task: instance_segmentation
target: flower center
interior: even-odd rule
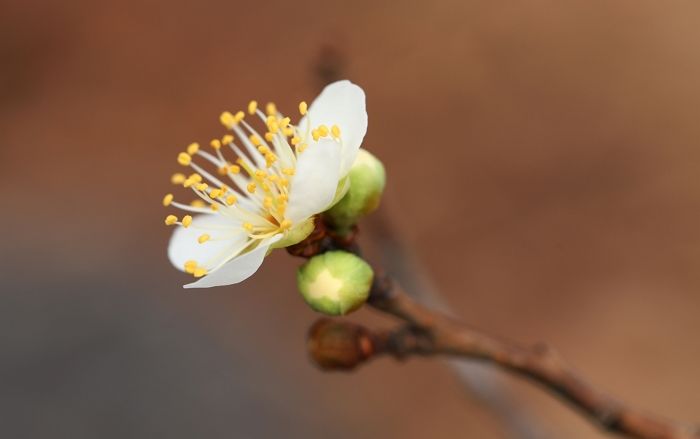
[[[265,127],[263,136],[244,119],[246,115],[242,110],[234,114],[225,110],[220,116],[220,122],[234,133],[210,140],[211,151],[204,151],[198,143],[192,143],[176,157],[179,164],[192,170],[188,175],[177,173],[172,176],[171,182],[191,190],[195,197],[190,203],[176,202],[172,194],[167,194],[162,201],[164,206],[173,206],[190,213],[214,214],[223,216],[231,220],[230,225],[200,227],[206,232],[197,237],[200,245],[210,241],[230,240],[243,231],[249,237],[243,250],[257,246],[256,242],[289,231],[294,225],[286,215],[290,192],[291,180],[296,171],[297,158],[308,146],[308,141],[330,136],[340,142],[340,128],[334,124],[330,129],[323,124],[311,130],[311,121],[307,119],[305,133],[291,123],[291,119],[278,112],[274,103],[268,103],[263,113],[255,100],[248,104],[247,113],[251,116],[257,116]],[[174,215],[168,215],[165,221],[166,225],[200,228],[188,213],[180,219]],[[189,260],[184,269],[196,275],[207,274],[201,265]],[[301,102],[298,109],[302,116],[307,115],[307,103]],[[200,162],[207,163],[216,170],[209,172]]]

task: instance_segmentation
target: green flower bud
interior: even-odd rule
[[[345,315],[359,308],[367,300],[373,279],[373,270],[364,260],[354,254],[342,251],[330,251],[313,257],[298,269],[297,276],[298,288],[307,304],[316,311],[329,315]]]
[[[348,175],[350,182],[350,186],[346,194],[330,209],[324,214],[327,222],[340,233],[346,233],[361,217],[370,213],[378,207],[385,185],[386,180],[384,167],[378,159],[366,150],[361,149]]]

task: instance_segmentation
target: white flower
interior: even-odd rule
[[[347,174],[355,159],[367,129],[367,116],[363,89],[348,81],[339,81],[326,87],[309,108],[303,101],[298,108],[303,117],[296,126],[271,103],[267,104],[265,113],[258,109],[255,101],[249,102],[247,114],[260,117],[267,130],[262,136],[244,118],[244,112],[221,114],[221,122],[234,133],[211,141],[213,154],[202,150],[196,142],[178,156],[178,163],[195,171],[190,175],[174,174],[171,181],[192,190],[197,198],[190,204],[173,201],[173,194],[166,195],[163,201],[164,206],[174,206],[197,216],[186,215],[180,219],[170,214],[165,221],[168,225],[178,224],[169,244],[168,257],[175,267],[200,278],[184,288],[201,288],[233,284],[243,281],[255,273],[270,250],[294,244],[304,239],[313,229],[313,216],[326,210],[347,188]],[[214,166],[217,172],[210,173],[196,162],[195,157]],[[229,147],[236,157],[233,163],[228,160],[224,152]]]

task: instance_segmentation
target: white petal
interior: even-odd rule
[[[312,129],[322,124],[326,125],[330,129],[332,125],[338,125],[343,143],[343,157],[341,167],[341,176],[346,175],[355,159],[358,150],[366,134],[368,121],[366,109],[366,100],[364,91],[358,86],[347,80],[335,82],[327,86],[309,107],[308,114],[299,124],[300,132],[305,134],[307,121],[311,121]]]
[[[255,249],[249,252],[235,258],[225,264],[220,268],[205,276],[196,282],[185,285],[184,288],[205,288],[217,286],[229,285],[238,283],[246,279],[256,272],[261,265],[265,257],[270,246],[281,239],[284,235],[278,234],[261,242]]]
[[[299,156],[296,169],[290,185],[289,199],[286,216],[294,224],[326,209],[333,200],[338,185],[341,156],[339,143],[329,139],[323,139],[317,143],[310,144]]]
[[[241,246],[247,237],[240,225],[234,219],[217,214],[205,215],[194,216],[191,227],[185,228],[180,226],[175,230],[171,238],[168,249],[168,256],[171,262],[177,269],[184,271],[184,263],[189,260],[195,260],[199,264],[207,268],[214,267],[230,256],[233,251]],[[230,236],[230,239],[220,240],[211,240],[202,244],[198,243],[197,238],[203,234],[209,234],[213,239],[223,236]]]

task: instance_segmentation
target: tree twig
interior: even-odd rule
[[[639,439],[700,439],[700,427],[688,425],[682,425],[655,415],[642,412],[618,401],[589,384],[551,348],[545,345],[525,346],[492,336],[424,306],[416,302],[393,285],[389,277],[375,268],[375,278],[368,303],[376,309],[402,320],[403,324],[390,331],[375,331],[347,321],[320,319],[309,331],[308,350],[315,363],[324,370],[351,370],[377,356],[388,355],[401,360],[417,355],[423,356],[446,355],[480,360],[498,366],[539,384],[546,390],[564,400],[605,431]],[[334,237],[319,221],[316,233],[308,240],[288,249],[291,254],[308,257],[330,249],[341,248],[355,252],[360,252],[352,237]]]

